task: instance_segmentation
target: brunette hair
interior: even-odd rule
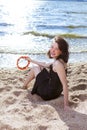
[[[62,53],[62,54],[57,57],[56,59],[61,59],[65,62],[67,63],[69,58],[69,46],[65,39],[59,36],[55,36],[54,39],[55,42],[57,43],[59,48]],[[49,58],[52,58],[50,54],[50,49],[47,54],[48,54]]]

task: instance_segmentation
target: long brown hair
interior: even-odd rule
[[[59,49],[61,50],[62,54],[57,57],[56,59],[61,59],[65,62],[67,63],[69,58],[69,46],[66,40],[63,38],[59,36],[55,36],[54,39],[54,40],[58,45]],[[50,49],[47,54],[48,54],[49,58],[53,58],[50,56]]]

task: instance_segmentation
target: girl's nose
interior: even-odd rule
[[[55,52],[55,49],[53,47],[53,52]]]

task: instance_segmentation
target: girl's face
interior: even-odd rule
[[[50,56],[55,59],[62,53],[58,46],[58,43],[54,42],[53,42],[50,49]]]

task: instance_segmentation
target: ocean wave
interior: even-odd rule
[[[35,51],[37,52],[31,51],[32,52],[26,51],[27,52],[15,51],[10,51],[12,50],[8,51],[5,50],[1,51],[0,49],[0,54],[13,54],[17,55],[15,54],[19,55],[17,54],[22,55],[32,55],[30,54],[35,55],[42,55],[40,54],[46,55],[48,53],[45,51],[40,51],[42,52]],[[82,50],[74,51],[76,50],[72,51],[71,49],[70,53],[74,54],[78,54],[79,52],[79,54],[83,53],[87,53],[87,50]]]
[[[3,36],[8,33],[4,31],[0,31],[0,36]]]
[[[87,12],[83,11],[85,12],[82,12],[78,11],[80,12],[72,11],[74,12],[70,11],[66,11],[67,14],[71,14],[69,13],[74,14],[87,14]]]
[[[67,28],[72,28],[70,29],[79,28],[87,28],[87,26],[85,25],[78,25],[76,26],[70,25],[68,26],[64,26]]]
[[[0,26],[6,27],[7,26],[12,26],[14,25],[10,24],[3,22],[5,23],[0,23]]]
[[[49,28],[54,29],[58,29],[56,28],[61,29],[66,29],[64,28],[69,29],[82,28],[87,28],[87,26],[85,25],[70,25],[66,26],[68,25],[62,26],[55,25],[51,25],[45,24],[47,25],[43,24],[41,25],[37,25],[38,28],[42,28],[51,29]]]
[[[40,52],[36,51],[38,52],[32,52],[34,51],[30,52],[26,51],[28,52],[22,52],[14,51],[10,51],[2,50],[4,51],[0,51],[0,54],[16,54],[14,55],[18,54],[25,55],[29,54],[32,55],[30,54],[35,55],[46,54],[46,52]]]
[[[29,32],[24,32],[23,35],[29,35],[30,34],[36,36],[42,36],[43,37],[52,38],[56,35],[58,34],[53,35],[55,34],[40,33],[41,32],[31,31],[27,31]],[[57,35],[62,36],[66,38],[87,38],[87,36],[83,35],[79,35],[75,34],[66,33],[64,34],[59,34]],[[71,28],[73,27],[71,26],[70,26]]]

